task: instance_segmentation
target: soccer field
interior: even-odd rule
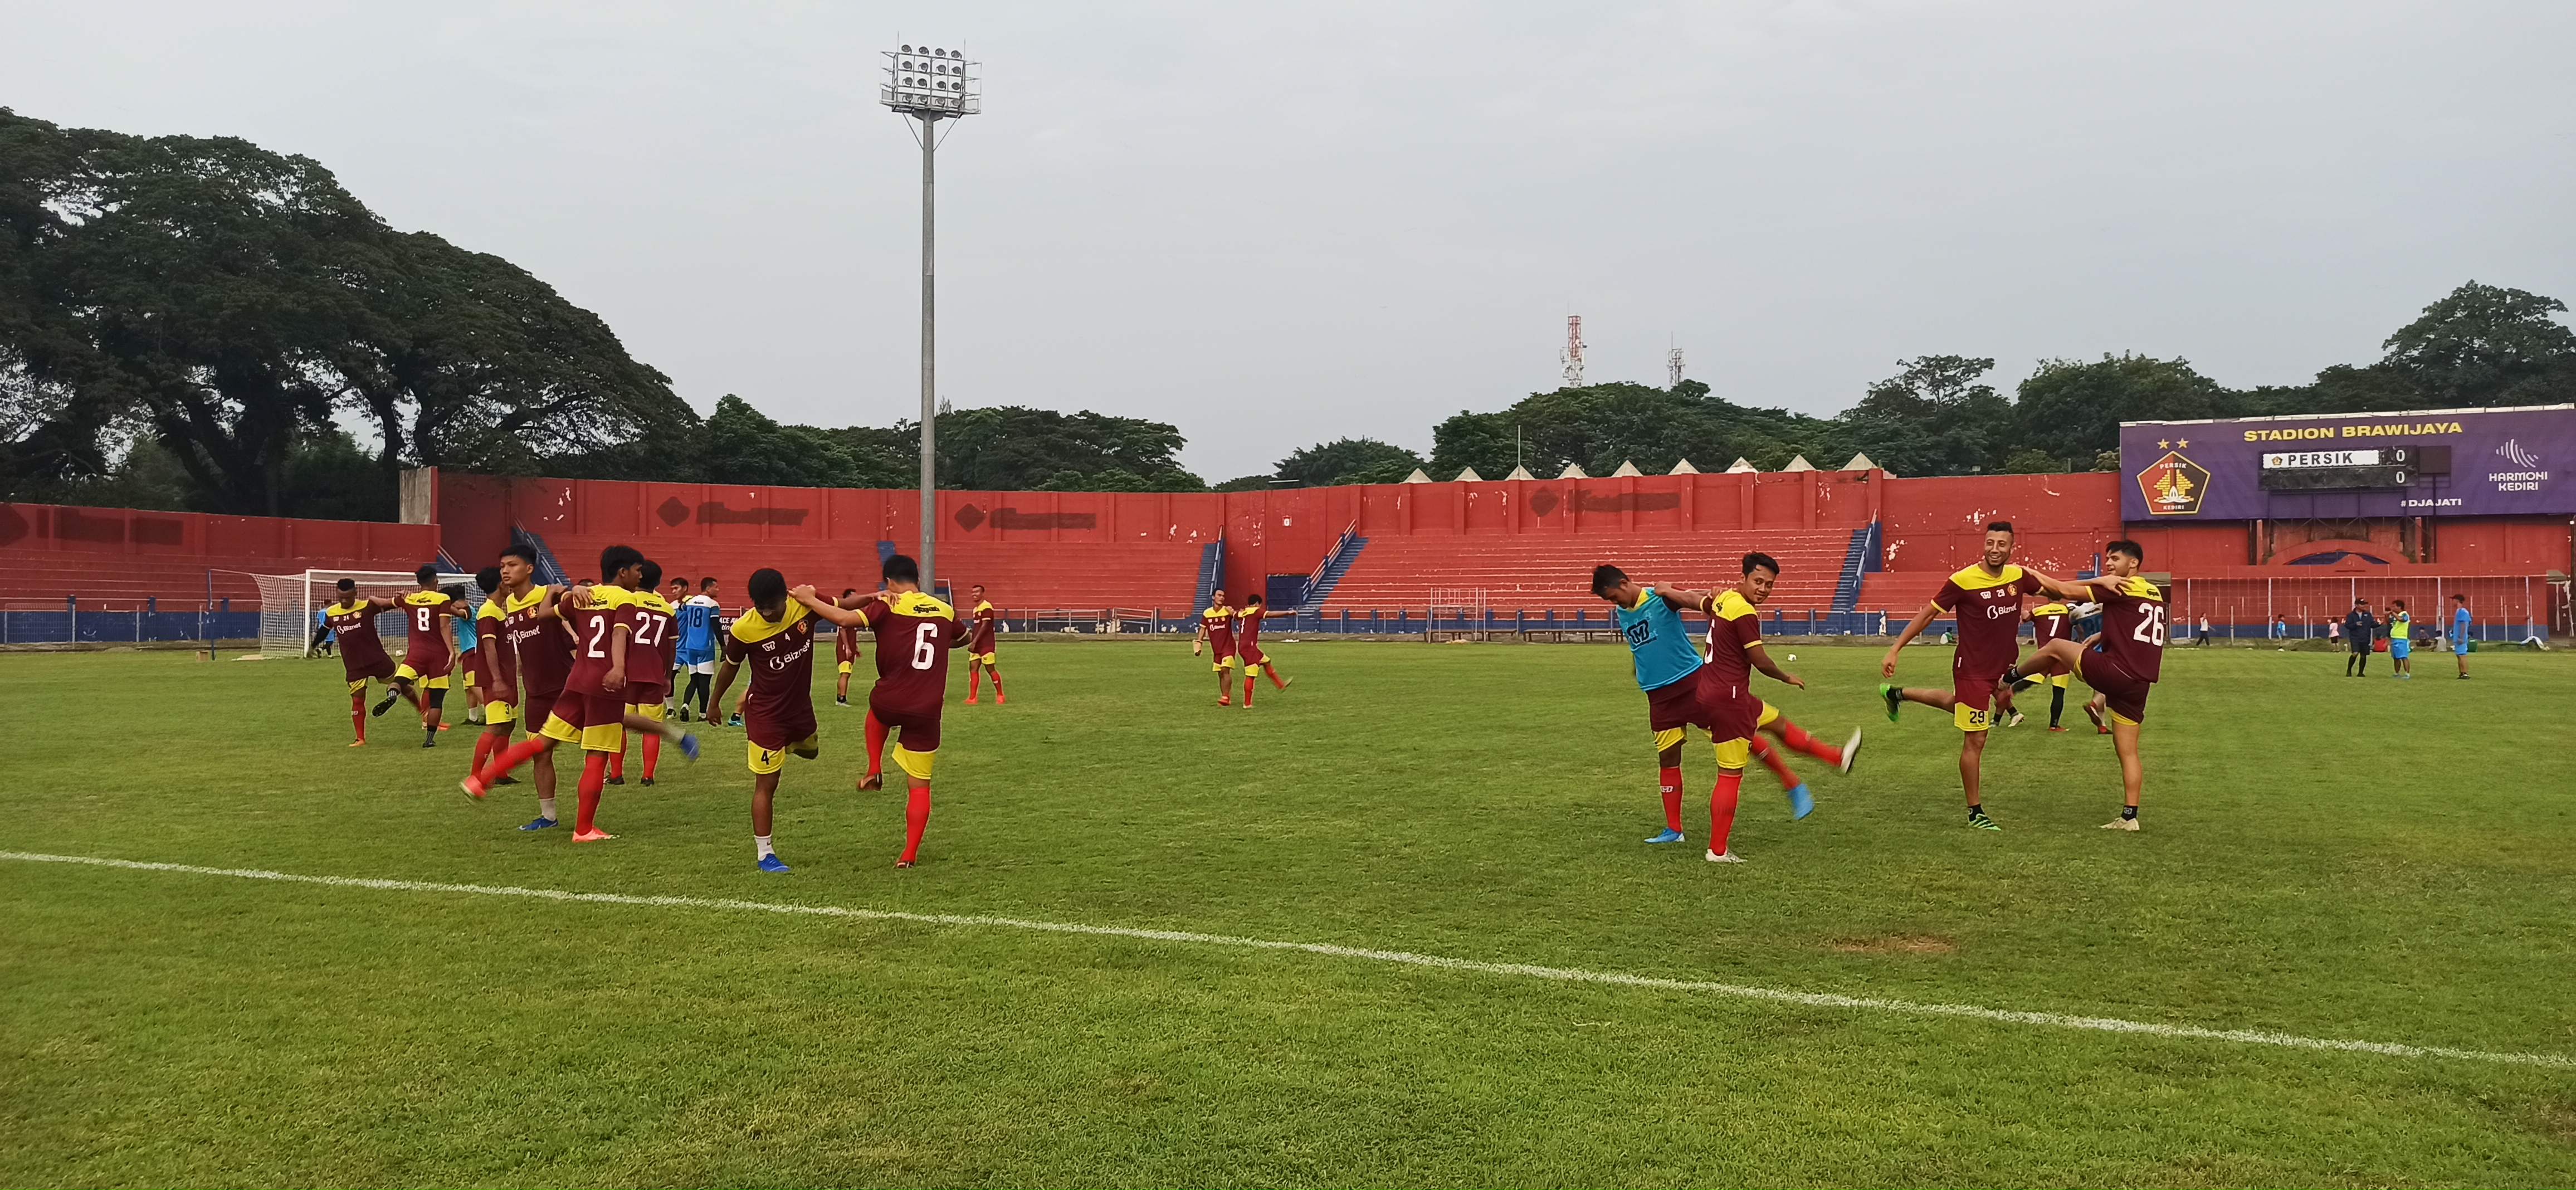
[[[1792,823],[1767,772],[1749,772],[1732,868],[1701,862],[1710,750],[1689,748],[1689,846],[1641,846],[1660,821],[1643,707],[1622,648],[1310,643],[1275,650],[1298,684],[1246,711],[1214,707],[1207,668],[1176,643],[1007,642],[1008,707],[950,705],[924,862],[899,873],[903,792],[856,793],[861,719],[817,683],[824,755],[786,769],[776,835],[793,876],[754,872],[740,731],[708,729],[706,759],[607,792],[600,846],[511,830],[534,811],[526,783],[474,804],[458,793],[470,728],[425,751],[399,709],[352,750],[337,662],[197,663],[180,654],[0,656],[13,713],[0,769],[1,1180],[11,1184],[1667,1184],[1746,1183],[2564,1184],[2576,1180],[2575,662],[2557,654],[2479,653],[2468,683],[2428,649],[2415,682],[2343,680],[2339,654],[2173,648],[2149,713],[2144,831],[2099,831],[2119,803],[2109,739],[2041,727],[1998,730],[1985,770],[1998,835],[1963,827],[1953,728],[1919,706],[1889,725],[1875,699],[1877,648],[1781,646],[1814,688],[1763,692],[1820,737],[1870,729],[1858,773],[1841,779],[1802,757],[1820,808]],[[1911,650],[1905,680],[1942,681],[1948,650]],[[226,872],[44,862],[100,857]],[[383,883],[257,880],[244,870]]]

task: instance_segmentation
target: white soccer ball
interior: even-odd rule
[[[1791,653],[1786,655],[1786,660],[1795,662],[1797,659],[1797,654]]]

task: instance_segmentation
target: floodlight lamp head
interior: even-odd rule
[[[965,59],[962,52],[940,47],[903,44],[885,55],[888,60],[885,78],[879,91],[882,104],[897,112],[926,119],[953,118],[980,113],[981,83],[978,65]]]

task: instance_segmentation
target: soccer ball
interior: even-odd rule
[[[1786,655],[1786,660],[1793,662],[1797,660],[1797,654],[1791,653]]]

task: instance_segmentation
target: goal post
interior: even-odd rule
[[[339,599],[338,584],[341,579],[351,580],[359,597],[396,597],[418,588],[417,577],[409,572],[337,570],[310,570],[299,573],[276,575],[242,572],[254,582],[260,594],[260,656],[270,658],[309,656],[319,624],[317,615]],[[485,596],[470,574],[440,573],[437,580],[440,587],[463,586],[470,602]],[[398,614],[388,611],[379,615],[394,615],[397,627],[402,621]],[[399,640],[399,627],[388,639]]]

